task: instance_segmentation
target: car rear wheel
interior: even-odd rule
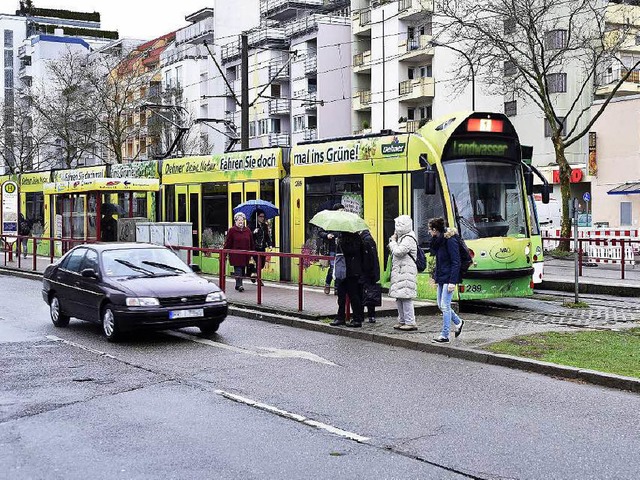
[[[61,304],[58,297],[55,295],[53,295],[50,301],[50,316],[53,324],[57,327],[65,327],[69,325],[70,317],[62,313]]]
[[[202,334],[206,336],[215,334],[220,326],[220,322],[213,321],[199,326],[199,328]]]
[[[102,315],[102,324],[103,332],[105,336],[108,341],[113,342],[117,341],[120,337],[118,325],[112,309],[109,305],[103,308]]]

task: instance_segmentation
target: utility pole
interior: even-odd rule
[[[385,117],[386,93],[385,91],[386,87],[386,80],[385,65],[386,61],[385,46],[385,13],[383,8],[382,11],[382,129],[385,129]]]
[[[248,35],[244,32],[241,36],[241,147],[243,151],[249,148],[249,101],[248,97],[249,93],[248,82],[248,77],[249,73],[248,66]]]

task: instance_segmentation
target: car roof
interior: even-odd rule
[[[165,246],[146,243],[124,242],[103,242],[98,243],[90,243],[79,245],[77,247],[86,247],[91,248],[99,252],[103,252],[109,250],[119,250],[142,249],[147,249],[151,248],[160,249],[166,249]]]

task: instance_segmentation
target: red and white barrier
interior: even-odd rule
[[[640,265],[640,230],[624,228],[588,229],[583,229],[578,230],[578,239],[591,240],[580,242],[583,252],[584,260],[589,262],[618,264],[622,262],[622,241],[624,241],[624,263],[630,265]],[[560,229],[553,229],[541,229],[541,235],[543,239],[561,238]],[[545,251],[552,250],[558,247],[560,240],[543,240],[543,247]],[[570,248],[575,249],[573,240],[570,240]]]

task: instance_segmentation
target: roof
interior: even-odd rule
[[[606,192],[610,195],[621,195],[636,194],[640,194],[640,182],[627,182],[616,187]]]

